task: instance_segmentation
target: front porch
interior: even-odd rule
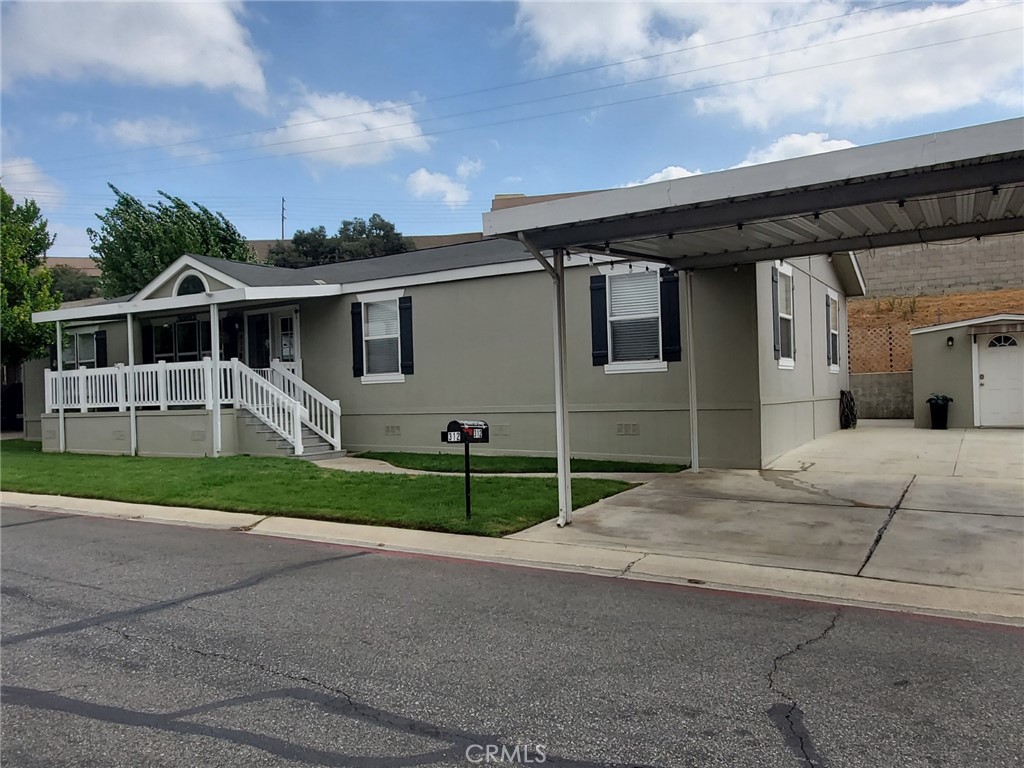
[[[213,456],[243,453],[300,455],[341,451],[341,410],[339,401],[329,399],[295,374],[299,364],[272,360],[267,368],[254,370],[235,357],[225,362],[208,357],[196,362],[159,363],[44,371],[45,409],[42,432],[44,450],[135,455]]]

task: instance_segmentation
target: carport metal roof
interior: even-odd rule
[[[484,214],[484,235],[517,238],[520,233],[538,250],[558,248],[601,250],[626,257],[663,260],[679,268],[699,268],[1020,231],[1024,230],[1024,118],[999,122],[816,155],[499,210]]]
[[[689,393],[691,459],[694,470],[699,468],[696,377],[692,309],[692,270],[820,254],[847,254],[857,250],[1024,231],[1024,118],[1010,120],[816,155],[492,211],[483,215],[484,236],[519,239],[552,276],[554,288],[555,405],[559,487],[559,526],[572,522],[565,353],[564,255],[571,250],[598,251],[625,258],[659,261],[685,271],[685,324]],[[853,257],[833,260],[837,270],[857,270]]]

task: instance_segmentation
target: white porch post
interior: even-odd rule
[[[62,328],[61,321],[57,319],[56,326],[57,383],[58,415],[59,447],[60,452],[66,452],[65,416],[64,410],[65,404],[65,396],[63,370],[63,357]]]
[[[129,403],[130,423],[130,451],[132,456],[138,455],[137,416],[137,390],[135,364],[135,350],[134,317],[130,313],[126,315],[128,354],[128,380],[127,395]]]
[[[214,457],[219,456],[222,450],[221,419],[221,383],[220,360],[220,327],[219,308],[217,304],[213,302],[210,306],[211,350],[212,382],[212,417],[213,453]]]
[[[571,478],[568,413],[566,391],[567,372],[566,365],[566,346],[564,292],[564,252],[560,249],[555,250],[553,256],[554,267],[548,262],[520,231],[518,239],[551,276],[553,288],[553,334],[556,434],[556,444],[559,508],[557,526],[562,527],[572,522]]]
[[[685,330],[687,354],[689,409],[691,468],[692,472],[699,472],[699,430],[698,426],[699,418],[698,409],[696,360],[693,321],[693,297],[692,282],[693,270],[686,270],[684,284],[685,292]]]

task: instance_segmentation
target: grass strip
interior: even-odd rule
[[[9,439],[0,443],[0,490],[59,495],[151,504],[203,508],[487,536],[503,536],[529,527],[557,515],[557,484],[554,478],[477,477],[472,484],[473,514],[471,521],[465,521],[463,480],[459,477],[348,472],[325,469],[305,461],[286,458],[235,456],[214,458],[158,458],[42,453],[40,443]],[[580,478],[572,480],[574,509],[633,487],[625,482]]]
[[[464,473],[464,455],[459,453],[365,452],[358,454],[359,458],[380,460],[397,467],[436,472]],[[471,473],[556,473],[556,459],[552,457],[524,456],[489,456],[472,454],[471,459]],[[570,469],[574,472],[615,472],[648,473],[678,472],[686,467],[678,464],[580,459],[572,458]]]

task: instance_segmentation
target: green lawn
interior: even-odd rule
[[[557,515],[557,487],[554,478],[475,478],[472,483],[473,517],[467,524],[464,513],[464,487],[462,477],[393,475],[331,471],[298,459],[235,456],[207,459],[142,458],[42,453],[39,443],[8,439],[0,443],[0,486],[1,490],[107,499],[121,501],[216,509],[499,537],[521,530]],[[628,483],[580,478],[573,480],[573,502],[577,508],[632,487]]]
[[[438,472],[451,472],[464,473],[464,456],[460,453],[365,452],[358,454],[359,458],[376,459],[397,467]],[[556,473],[556,459],[552,457],[522,456],[486,456],[472,454],[471,459],[471,473]],[[639,473],[678,472],[686,467],[676,464],[596,460],[572,458],[570,469],[574,472],[634,472]]]

